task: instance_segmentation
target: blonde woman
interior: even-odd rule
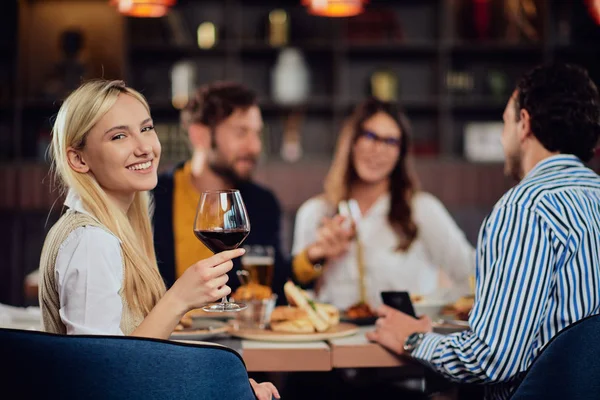
[[[360,291],[359,259],[364,263],[363,278],[367,303],[374,308],[381,304],[380,292],[385,291],[403,291],[426,296],[441,296],[449,300],[469,292],[468,277],[474,270],[475,251],[440,201],[432,195],[418,190],[418,181],[411,172],[409,160],[410,128],[407,118],[391,104],[371,98],[358,105],[341,135],[334,160],[326,180],[324,193],[305,202],[297,212],[293,248],[294,259],[293,268],[296,278],[304,284],[315,282],[319,300],[331,303],[344,310],[361,302]],[[355,199],[362,215],[356,226],[362,249],[360,253],[355,240],[355,232],[337,212],[339,202],[349,199]]]
[[[227,251],[197,262],[182,275],[168,291],[158,271],[152,238],[148,192],[157,184],[157,171],[161,150],[148,105],[143,96],[120,81],[97,80],[85,83],[68,97],[60,108],[53,130],[52,153],[56,177],[67,194],[65,204],[67,211],[51,229],[46,239],[40,263],[41,278],[40,299],[44,329],[52,333],[127,335],[167,339],[185,312],[230,294],[227,273],[232,267],[232,259],[243,255],[243,250]],[[260,399],[268,399],[279,394],[271,383],[258,384],[251,379],[252,386]]]

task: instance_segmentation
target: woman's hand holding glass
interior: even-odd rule
[[[242,256],[246,251],[241,248],[219,253],[196,263],[186,270],[182,276],[176,281],[167,294],[174,299],[181,313],[184,313],[192,309],[200,308],[209,303],[214,302],[230,294],[232,289],[226,285],[229,278],[227,274],[233,267],[232,259]]]

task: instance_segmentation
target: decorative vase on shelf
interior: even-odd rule
[[[505,101],[508,93],[508,77],[504,71],[492,69],[487,71],[486,77],[487,81],[487,87],[490,96],[492,100],[498,102]]]
[[[287,162],[292,163],[299,161],[303,155],[303,150],[301,140],[301,126],[303,118],[303,112],[292,112],[285,121],[285,125],[282,144],[280,154],[283,160]]]
[[[180,61],[173,65],[171,72],[171,101],[173,106],[177,109],[183,109],[189,100],[189,97],[193,94],[195,87],[196,72],[194,63],[190,61]]]
[[[505,35],[505,39],[510,42],[519,42],[524,38],[535,43],[540,40],[542,23],[539,8],[535,0],[507,0],[505,3],[505,14],[507,22],[507,26]]]
[[[276,9],[269,12],[268,23],[268,41],[271,46],[275,47],[279,47],[288,45],[290,32],[289,25],[290,27],[289,14],[284,10],[280,9]]]
[[[371,95],[382,101],[389,102],[398,100],[398,77],[393,71],[384,69],[374,72],[371,76],[370,82],[371,84]]]
[[[52,101],[63,98],[69,93],[77,88],[88,76],[89,72],[85,62],[83,60],[83,56],[85,48],[85,36],[82,30],[76,29],[70,29],[62,32],[60,38],[60,49],[62,52],[61,59],[54,67],[44,82],[42,94],[44,98]]]
[[[310,72],[307,64],[302,54],[298,49],[292,48],[285,48],[280,52],[276,63],[272,71],[272,98],[278,104],[284,106],[294,106],[302,104],[308,100],[310,84]]]
[[[465,97],[472,94],[474,90],[475,84],[475,79],[472,73],[468,71],[451,70],[447,72],[445,81],[447,90],[450,95],[457,98],[460,97]]]
[[[210,22],[203,22],[198,26],[197,31],[197,44],[199,48],[204,49],[210,49],[214,47],[217,43],[217,29],[214,23]]]

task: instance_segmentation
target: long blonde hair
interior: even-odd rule
[[[149,106],[143,95],[133,89],[126,87],[123,81],[94,80],[85,83],[68,96],[60,108],[53,127],[51,149],[54,175],[62,191],[74,190],[81,199],[86,209],[92,214],[108,229],[120,239],[123,258],[124,272],[123,294],[131,310],[145,317],[155,305],[165,292],[165,285],[157,267],[150,217],[150,198],[148,192],[136,192],[133,202],[126,214],[110,199],[91,173],[79,173],[71,168],[68,161],[67,151],[69,147],[80,150],[85,147],[87,137],[90,131],[115,103],[119,95],[129,95],[141,102],[150,113]]]

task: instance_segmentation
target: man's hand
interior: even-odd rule
[[[281,397],[276,387],[272,383],[268,382],[258,383],[253,379],[249,379],[251,385],[258,399],[259,400],[271,400],[274,396],[277,400]]]
[[[397,354],[404,354],[404,343],[409,335],[416,332],[432,332],[432,323],[429,317],[425,316],[419,319],[416,319],[410,316],[385,305],[383,305],[375,311],[379,317],[376,323],[376,330],[372,332],[367,332],[367,338],[372,341],[376,342],[393,352]]]

